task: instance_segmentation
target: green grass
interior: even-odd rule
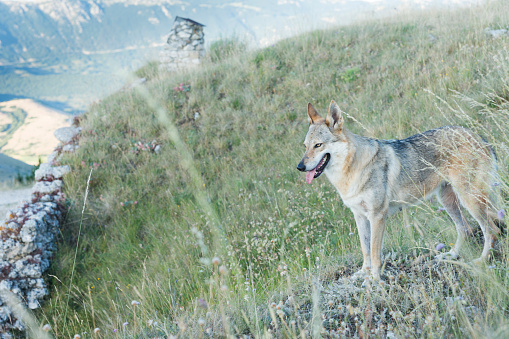
[[[88,338],[97,326],[102,337],[214,337],[247,335],[256,337],[339,336],[385,336],[389,330],[399,336],[455,337],[460,336],[503,336],[507,333],[508,279],[507,245],[504,240],[491,264],[496,268],[472,268],[465,263],[480,253],[480,245],[471,241],[458,264],[436,265],[425,256],[434,255],[436,243],[443,242],[449,247],[456,237],[452,220],[432,201],[390,218],[385,239],[386,285],[364,289],[344,278],[361,266],[360,248],[353,216],[324,177],[309,185],[295,168],[303,153],[302,142],[307,129],[306,105],[310,101],[323,114],[333,98],[349,116],[345,126],[356,133],[379,138],[402,138],[418,132],[448,124],[466,125],[489,139],[498,153],[502,189],[508,189],[508,39],[492,40],[483,29],[503,25],[509,20],[509,7],[498,1],[485,7],[454,12],[432,12],[307,33],[262,50],[246,51],[229,46],[228,55],[212,55],[199,69],[175,74],[157,73],[157,65],[151,63],[137,73],[149,79],[145,86],[117,93],[92,106],[81,121],[82,131],[79,150],[61,160],[74,169],[65,179],[68,208],[58,252],[49,271],[51,295],[37,315],[42,323],[50,323],[57,337],[69,337],[77,333]],[[85,211],[72,288],[68,291],[89,170],[94,167]],[[161,153],[140,149],[139,144],[160,145]],[[175,91],[180,84],[190,85],[190,91]],[[64,320],[68,293],[70,293],[69,312]],[[221,264],[210,263],[215,256]]]

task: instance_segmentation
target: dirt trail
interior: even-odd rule
[[[9,209],[14,208],[22,201],[30,198],[32,187],[26,187],[28,188],[23,188],[7,190],[0,190],[0,223],[4,223],[3,222]]]

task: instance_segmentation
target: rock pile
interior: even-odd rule
[[[56,249],[56,240],[59,230],[59,225],[64,212],[63,176],[70,171],[69,166],[60,166],[56,164],[62,152],[71,151],[78,147],[77,143],[79,128],[66,127],[56,130],[55,135],[61,142],[60,146],[48,157],[48,162],[41,164],[35,175],[36,184],[32,188],[31,200],[8,212],[5,222],[0,225],[0,295],[3,289],[10,291],[18,295],[31,310],[40,307],[39,301],[49,293],[41,274],[49,267],[49,260]],[[8,332],[13,329],[23,330],[23,324],[13,316],[9,307],[0,300],[0,338],[10,338]]]
[[[167,44],[160,55],[161,68],[172,71],[196,66],[200,64],[200,58],[205,54],[204,43],[204,38],[203,25],[190,19],[182,18],[177,16],[167,40]]]

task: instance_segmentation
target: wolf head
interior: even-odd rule
[[[304,142],[306,149],[304,156],[298,165],[297,169],[306,173],[306,183],[311,184],[312,180],[320,176],[328,166],[331,160],[331,156],[339,151],[338,146],[345,141],[343,126],[344,121],[339,106],[333,101],[331,101],[326,119],[322,119],[310,102],[308,105],[308,118],[310,126]]]

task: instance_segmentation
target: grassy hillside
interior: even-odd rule
[[[37,316],[42,324],[49,323],[58,337],[92,337],[93,328],[100,328],[99,336],[108,337],[247,337],[366,337],[405,336],[452,337],[505,336],[508,326],[508,247],[504,239],[487,267],[473,267],[466,263],[480,254],[480,242],[470,241],[460,261],[437,264],[432,259],[437,243],[444,243],[447,251],[455,240],[454,224],[434,200],[389,218],[385,242],[385,284],[366,288],[345,278],[361,266],[361,252],[353,216],[324,177],[306,186],[303,174],[294,169],[303,153],[302,142],[307,129],[306,104],[310,101],[323,114],[333,98],[349,116],[345,125],[353,132],[376,138],[400,138],[449,123],[466,126],[487,137],[498,153],[502,189],[508,189],[508,59],[509,37],[493,39],[484,32],[486,27],[499,28],[509,24],[509,7],[498,1],[482,8],[452,12],[429,12],[306,34],[277,43],[268,49],[246,52],[231,49],[221,56],[213,49],[211,59],[194,71],[172,74],[158,73],[156,64],[149,64],[137,73],[150,79],[146,85],[114,94],[91,107],[80,123],[83,128],[79,150],[61,161],[74,169],[65,181],[69,207],[57,256],[50,267],[51,296]]]

